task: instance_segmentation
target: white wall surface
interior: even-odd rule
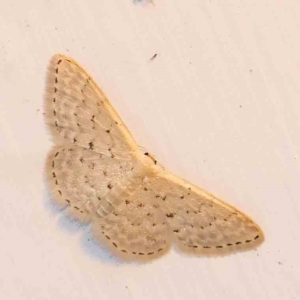
[[[285,300],[300,299],[300,61],[300,2],[296,0],[262,0],[258,1],[234,0],[154,0],[154,5],[134,5],[132,0],[26,0],[1,0],[0,8],[0,299],[24,300],[43,299],[86,299],[192,299]],[[81,63],[102,87],[138,142],[154,154],[160,162],[172,171],[210,191],[253,217],[265,232],[266,240],[257,250],[224,257],[210,258],[199,258],[183,255],[173,250],[161,259],[145,265],[119,262],[93,240],[87,227],[83,227],[71,221],[51,203],[43,173],[45,157],[52,144],[43,122],[43,98],[46,68],[50,57],[56,53],[68,54]],[[157,58],[149,60],[157,52]]]

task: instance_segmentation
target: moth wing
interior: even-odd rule
[[[103,218],[96,218],[93,223],[94,230],[97,236],[119,256],[136,259],[153,259],[166,253],[173,241],[182,251],[206,255],[215,254],[219,255],[241,250],[247,250],[258,246],[264,239],[263,231],[251,219],[241,212],[210,194],[165,171],[158,176],[144,180],[140,187],[111,214]]]
[[[131,135],[123,122],[111,105],[104,94],[89,75],[72,59],[63,55],[57,54],[52,58],[48,69],[46,93],[45,98],[45,114],[46,122],[57,144],[64,144],[69,143],[93,150],[97,152],[111,154],[108,152],[119,153],[128,153],[137,146]]]
[[[161,256],[167,252],[170,248],[171,236],[170,228],[165,216],[159,208],[155,201],[150,201],[144,189],[142,184],[131,196],[124,200],[122,204],[116,208],[114,212],[102,218],[96,215],[92,223],[94,234],[98,238],[113,251],[116,255],[125,259],[144,260],[150,260]]]
[[[161,175],[150,180],[146,186],[148,193],[152,194],[152,199],[159,200],[159,208],[166,217],[173,234],[173,240],[183,251],[208,254],[219,254],[241,250],[245,250],[253,248],[259,245],[264,239],[263,233],[257,224],[244,214],[235,208],[218,199],[214,196],[183,180],[168,172],[164,171]]]
[[[48,155],[46,170],[48,180],[54,199],[62,205],[67,206],[70,214],[75,217],[84,222],[89,222],[91,214],[96,212],[97,208],[102,207],[107,207],[105,198],[112,193],[117,185],[126,175],[132,167],[132,161],[121,156],[112,158],[110,155],[104,155],[88,149],[72,145],[53,147],[53,149]],[[106,208],[107,212],[112,211],[113,207]]]

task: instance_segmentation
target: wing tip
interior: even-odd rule
[[[235,254],[252,250],[256,251],[257,248],[264,242],[265,238],[264,234],[259,227],[256,227],[256,233],[252,237],[248,237],[240,238],[235,241],[231,241],[223,242],[219,244],[215,243],[206,245],[202,245],[198,243],[194,244],[184,244],[180,241],[175,239],[174,242],[175,248],[186,254],[190,254],[198,256],[210,257],[223,256]]]

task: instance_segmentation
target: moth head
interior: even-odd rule
[[[148,167],[152,167],[157,165],[157,161],[153,155],[148,152],[144,149],[140,148],[138,152],[138,158],[141,163],[145,166]]]
[[[157,162],[157,161],[153,155],[152,155],[148,152],[144,152],[144,156],[148,157],[151,161],[152,159],[152,161],[156,166]]]

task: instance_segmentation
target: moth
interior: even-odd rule
[[[91,76],[70,57],[58,54],[52,58],[48,69],[45,99],[45,119],[55,145],[47,156],[46,173],[53,198],[67,209],[70,214],[82,222],[91,224],[94,235],[115,254],[123,259],[136,260],[152,260],[165,254],[172,245],[185,252],[202,255],[221,254],[250,249],[259,245],[264,239],[263,233],[257,224],[243,213],[200,188],[176,176],[162,167],[153,156],[138,146],[126,126]]]

